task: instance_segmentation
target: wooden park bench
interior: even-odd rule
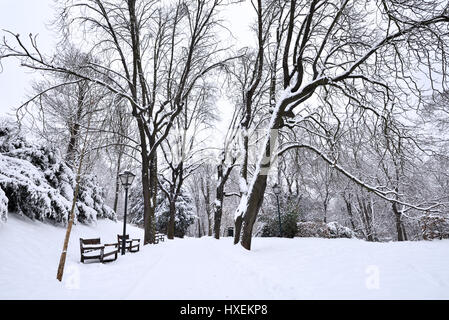
[[[101,239],[100,238],[96,239],[80,239],[81,261],[83,264],[87,260],[98,260],[102,263],[111,262],[117,260],[118,256],[118,243],[112,244],[101,244]],[[105,259],[109,257],[112,258]]]
[[[139,252],[140,248],[140,239],[130,239],[129,235],[126,235],[126,241],[125,250],[130,252],[132,253]],[[123,237],[123,235],[117,235],[118,242],[119,246],[119,251],[123,250],[122,249]]]

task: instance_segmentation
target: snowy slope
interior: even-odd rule
[[[238,246],[234,247],[231,239],[215,240],[210,238],[178,240],[146,247],[139,253],[122,257],[112,264],[79,264],[79,237],[92,237],[101,236],[103,242],[113,242],[123,225],[110,221],[99,221],[96,227],[78,225],[74,227],[70,245],[64,282],[60,284],[55,280],[58,261],[65,230],[11,215],[8,223],[0,226],[0,299],[449,299],[449,241],[394,243],[369,243],[358,240],[342,239],[333,240],[319,239],[254,239],[254,251],[248,252]],[[142,237],[144,233],[140,229],[129,227],[132,237]]]

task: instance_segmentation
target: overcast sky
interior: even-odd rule
[[[53,12],[52,8],[53,0],[0,0],[0,29],[5,29],[19,34],[23,37],[28,37],[29,33],[39,34],[39,45],[43,52],[51,53],[54,47],[55,37],[47,26],[53,17]],[[26,93],[30,86],[30,82],[33,77],[32,73],[19,67],[18,61],[10,60],[2,63],[3,67],[3,71],[0,75],[0,114],[10,113],[12,108],[15,108],[23,102]]]
[[[53,0],[0,0],[0,30],[5,29],[19,34],[24,38],[28,37],[29,33],[39,34],[38,42],[40,50],[47,54],[51,54],[54,50],[56,42],[56,36],[51,30],[49,24],[54,17]],[[0,115],[11,114],[13,110],[22,104],[26,99],[26,94],[30,92],[30,85],[32,80],[36,75],[19,67],[18,61],[9,60],[3,63],[3,71],[0,75]],[[236,43],[243,46],[248,45],[248,41],[252,41],[253,37],[249,28],[249,24],[252,20],[253,10],[249,0],[246,3],[234,6],[225,12],[225,17],[229,21],[228,25],[233,34],[236,39]],[[226,102],[220,100],[219,108],[224,111]],[[227,122],[227,115],[225,111],[223,115],[223,122]]]

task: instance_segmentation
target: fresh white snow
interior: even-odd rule
[[[101,237],[103,243],[115,242],[117,233],[122,233],[122,224],[103,220],[93,227],[78,225],[74,226],[68,254],[63,284],[56,281],[56,272],[64,236],[65,229],[18,217],[12,213],[7,223],[0,226],[0,299],[195,299],[401,299],[449,299],[449,241],[390,243],[370,243],[358,240],[344,239],[329,240],[321,239],[281,239],[257,238],[253,240],[253,251],[249,252],[238,246],[233,246],[230,237],[217,241],[212,238],[176,240],[145,247],[137,254],[129,254],[110,264],[80,264],[79,259],[79,238]],[[127,226],[132,238],[143,238],[143,231],[131,226]]]

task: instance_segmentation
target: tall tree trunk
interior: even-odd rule
[[[198,222],[198,238],[202,238],[203,234],[201,226],[201,220],[199,217]]]
[[[353,215],[352,209],[352,205],[350,199],[351,198],[347,199],[346,198],[345,196],[344,199],[346,206],[347,211],[350,223],[353,230],[356,230],[356,228]]]
[[[372,223],[372,219],[370,215],[373,212],[370,212],[370,205],[366,205],[366,201],[362,196],[362,198],[357,195],[358,203],[359,201],[360,214],[365,231],[366,239],[367,241],[372,242],[374,241],[374,235]]]
[[[137,122],[140,141],[140,150],[142,162],[142,181],[144,208],[144,245],[155,243],[155,212],[157,189],[157,158],[155,154],[150,157],[149,151],[154,144],[154,138],[149,133],[148,137],[149,141],[147,143],[147,135],[146,130],[148,126],[141,114],[139,108],[146,108],[148,95],[146,83],[143,78],[144,74],[142,70],[140,47],[141,44],[138,24],[136,14],[136,0],[128,0],[128,10],[130,22],[129,27],[131,38],[131,44],[133,64],[133,71],[132,76],[128,79],[133,83],[130,87],[133,100],[136,101],[142,100],[143,104],[139,106],[135,103],[132,103],[133,115]]]
[[[156,242],[155,241],[156,230],[155,213],[157,204],[158,182],[158,173],[157,158],[157,154],[155,154],[152,159],[150,163],[150,200],[149,214],[150,216],[150,223],[148,227],[150,234],[152,238],[152,243]]]
[[[201,180],[201,190],[205,204],[205,209],[207,218],[208,226],[208,233],[207,233],[209,237],[212,237],[213,233],[212,216],[211,205],[210,198],[211,200],[210,193],[210,177],[202,177]]]
[[[62,282],[64,271],[67,253],[69,243],[72,229],[75,217],[76,201],[77,203],[79,193],[81,177],[83,165],[84,157],[86,153],[88,142],[89,133],[92,113],[89,116],[87,131],[85,135],[83,149],[82,149],[77,171],[76,179],[76,183],[73,197],[71,210],[69,215],[68,224],[64,241],[62,253],[61,254],[57,272],[57,280]]]
[[[215,204],[214,205],[214,235],[215,239],[219,240],[220,238],[221,223],[222,217],[222,202],[221,203],[217,203],[220,202],[220,198],[223,202],[223,197],[219,195],[217,195],[217,200]]]
[[[176,200],[174,196],[173,194],[173,196],[169,201],[169,219],[167,229],[167,237],[169,240],[173,240],[175,236],[175,225],[176,207],[175,202]]]
[[[244,142],[243,151],[243,155],[244,157],[242,167],[240,174],[241,184],[245,183],[247,186],[248,176],[248,168],[249,146],[249,140],[248,133],[243,138]],[[235,225],[234,244],[238,244],[240,240],[243,221],[242,215],[238,215],[235,219]],[[241,197],[247,197],[248,190],[240,190]],[[245,122],[244,127],[247,133],[249,128],[249,122],[246,124]]]
[[[212,237],[213,231],[212,225],[212,221],[211,217],[212,215],[211,213],[210,198],[209,179],[207,182],[206,188],[207,186],[205,200],[206,211],[208,223],[208,236],[211,237]]]
[[[76,203],[78,198],[79,192],[81,173],[82,170],[84,151],[80,161],[76,178],[76,184],[74,192],[74,196],[72,202],[72,207],[70,213],[64,242],[63,246],[63,250],[61,255],[57,273],[57,279],[61,282],[63,277],[66,259],[69,242],[73,224],[74,223]]]
[[[208,216],[208,237],[212,237],[213,233],[212,221],[211,216]]]
[[[144,211],[144,232],[145,230],[144,239],[144,245],[154,243],[154,233],[152,227],[152,221],[151,200],[150,184],[149,171],[149,165],[148,161],[145,156],[142,155],[142,158],[146,160],[142,162],[142,187],[143,191]]]
[[[262,205],[264,199],[264,195],[267,185],[267,175],[260,175],[260,173],[257,177],[253,186],[249,193],[247,209],[243,218],[243,232],[241,241],[241,245],[247,250],[251,250],[252,234],[255,221],[256,221],[257,215]]]
[[[213,206],[214,208],[214,235],[215,239],[219,240],[220,239],[220,235],[222,215],[222,211],[224,196],[224,185],[225,181],[224,168],[224,164],[223,162],[218,165],[217,169],[218,177],[218,183],[216,191],[216,200]]]
[[[374,230],[372,212],[372,208],[370,204],[367,205],[365,201],[364,204],[364,210],[363,210],[366,217],[367,225],[369,234],[368,235],[368,241],[374,242],[375,241],[374,234]]]
[[[75,165],[76,151],[78,144],[82,115],[84,109],[85,97],[85,92],[84,88],[80,85],[78,85],[77,111],[73,122],[70,128],[70,134],[69,143],[67,147],[66,156],[66,161],[69,167],[73,169]]]
[[[244,158],[241,170],[240,185],[245,184],[245,190],[240,190],[242,199],[247,199],[249,190],[248,189],[248,169],[249,147],[249,131],[253,115],[253,109],[254,97],[259,86],[262,80],[265,58],[265,49],[264,30],[263,26],[264,22],[264,12],[261,0],[257,0],[257,5],[258,39],[258,45],[257,60],[253,71],[251,87],[245,92],[244,101],[245,109],[243,119],[241,125],[243,132],[243,154]],[[240,240],[242,225],[244,221],[244,212],[237,211],[235,219],[235,226],[234,243],[237,244]],[[277,84],[271,82],[271,88]],[[258,209],[255,214],[257,216]]]
[[[246,209],[242,215],[243,217],[243,232],[241,241],[241,245],[247,250],[251,250],[251,243],[254,224],[256,221],[258,213],[263,203],[265,191],[266,192],[268,175],[272,164],[275,142],[277,142],[277,131],[279,128],[282,120],[281,116],[282,112],[279,112],[273,115],[272,124],[270,128],[268,128],[266,141],[263,149],[264,153],[259,161],[258,166],[256,170],[257,174],[253,178],[253,183],[251,184],[247,194],[247,199],[242,198],[242,201],[246,201]],[[276,132],[276,137],[272,136]],[[242,202],[240,206],[244,205]]]
[[[397,235],[397,240],[400,241],[407,241],[407,238],[404,226],[402,220],[402,215],[400,211],[398,210],[396,201],[392,205],[393,213],[394,211],[396,225]]]
[[[323,202],[324,212],[324,217],[323,221],[326,225],[327,221],[327,216],[328,206],[327,199]]]
[[[142,161],[141,168],[142,184],[144,208],[144,245],[155,243],[155,230],[154,217],[156,201],[157,185],[157,160],[155,157],[150,161],[148,154],[147,144],[143,120],[138,117],[137,120],[140,138],[141,156]]]
[[[73,169],[75,164],[75,159],[76,147],[78,143],[78,137],[80,126],[78,122],[77,120],[77,122],[73,124],[72,128],[70,130],[70,137],[69,142],[66,153],[66,161],[68,165],[71,169]]]
[[[242,233],[243,217],[240,215],[235,218],[235,222],[234,239],[234,244],[238,244],[240,242],[240,238]]]

